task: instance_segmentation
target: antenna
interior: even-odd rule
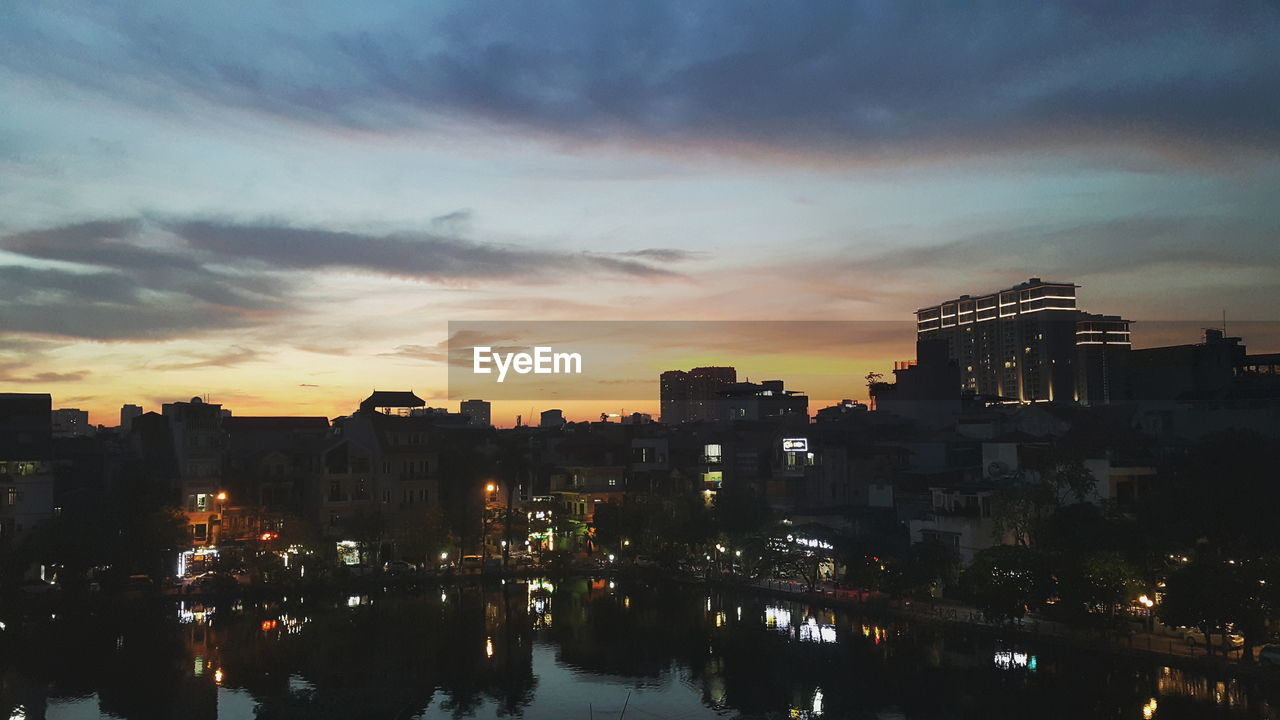
[[[1222,328],[1224,338],[1227,334],[1227,329],[1226,312],[1225,307],[1222,311]]]

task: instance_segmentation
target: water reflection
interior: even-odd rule
[[[185,602],[120,607],[93,613],[52,613],[18,623],[10,619],[0,639],[0,718],[212,718],[617,717],[626,703],[628,717],[733,718],[1053,718],[1110,717],[1155,720],[1208,717],[1274,718],[1276,684],[1210,676],[1137,659],[1105,658],[1083,651],[1003,644],[985,636],[860,616],[802,603],[671,586],[649,587],[605,578],[436,587],[417,595],[372,592],[340,597],[215,604]]]

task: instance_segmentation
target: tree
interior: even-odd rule
[[[956,583],[961,561],[958,551],[939,542],[923,542],[912,545],[900,559],[891,565],[888,580],[888,586],[893,593],[901,595],[914,595],[927,594],[931,596]]]
[[[720,532],[736,537],[756,532],[766,526],[771,518],[772,511],[767,501],[745,485],[730,483],[719,490],[716,494],[713,506],[713,514],[716,527]]]
[[[1276,558],[1266,558],[1249,561],[1223,560],[1217,557],[1201,556],[1176,570],[1168,577],[1159,615],[1166,624],[1197,627],[1205,634],[1207,650],[1212,651],[1211,638],[1215,631],[1223,636],[1223,649],[1230,648],[1226,638],[1230,628],[1244,637],[1243,657],[1247,661],[1253,661],[1253,648],[1268,635],[1268,622],[1275,613],[1277,597],[1276,583],[1280,583]]]
[[[966,600],[979,608],[988,620],[999,621],[1022,618],[1029,610],[1042,604],[1052,594],[1052,582],[1044,556],[1034,549],[1023,546],[996,546],[979,552],[970,566],[960,577],[961,591]]]
[[[1206,639],[1206,649],[1211,655],[1213,646],[1210,640],[1213,634],[1228,623],[1229,603],[1222,589],[1229,583],[1225,565],[1220,562],[1197,559],[1171,573],[1167,580],[1163,600],[1157,611],[1161,621],[1168,625],[1200,628]]]
[[[400,557],[420,563],[434,563],[442,552],[449,552],[456,544],[456,538],[450,529],[442,511],[437,506],[400,515],[392,531]]]

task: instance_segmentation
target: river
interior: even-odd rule
[[[1280,680],[1234,680],[1168,666],[1160,659],[1105,656],[1055,645],[1004,641],[985,634],[849,612],[744,593],[586,578],[422,587],[417,591],[373,592],[333,598],[295,597],[266,602],[143,602],[108,610],[42,615],[0,629],[0,714],[0,718],[71,720],[102,718],[210,720],[368,718],[692,719],[703,718],[873,719],[1038,718],[1169,720],[1184,718],[1280,718]]]

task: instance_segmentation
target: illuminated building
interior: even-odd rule
[[[958,362],[962,390],[1011,402],[1077,402],[1081,382],[1077,377],[1077,355],[1080,348],[1105,347],[1106,351],[1088,352],[1085,357],[1095,365],[1092,377],[1085,372],[1086,396],[1098,396],[1099,403],[1107,393],[1105,376],[1099,377],[1096,366],[1106,360],[1107,353],[1128,345],[1128,321],[1115,316],[1092,316],[1077,309],[1076,284],[1050,281],[1032,278],[1026,282],[982,296],[965,295],[916,311],[918,340],[945,340],[949,358]],[[1089,376],[1102,385],[1088,385]]]

